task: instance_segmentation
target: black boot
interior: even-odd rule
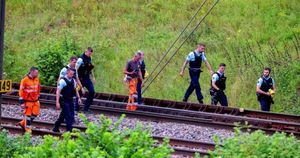
[[[59,128],[55,127],[51,130],[54,132],[60,133],[60,132]]]

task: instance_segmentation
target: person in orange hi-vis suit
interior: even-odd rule
[[[21,106],[24,110],[24,119],[17,124],[22,127],[23,132],[27,132],[31,133],[31,125],[33,121],[40,113],[40,105],[39,101],[40,91],[40,82],[38,76],[38,68],[34,67],[30,67],[30,72],[21,80],[19,92],[20,99],[19,97],[19,102]]]
[[[129,94],[128,103],[126,107],[127,110],[133,111],[137,109],[137,107],[134,103],[134,94],[137,94],[137,89],[136,91],[138,79],[140,79],[142,82],[142,86],[144,85],[144,81],[143,80],[141,71],[140,67],[140,63],[139,61],[141,58],[141,53],[139,52],[137,53],[136,53],[133,59],[127,62],[126,66],[124,70],[124,74],[126,74],[126,78],[125,79],[129,89]]]

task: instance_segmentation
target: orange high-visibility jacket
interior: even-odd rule
[[[39,97],[40,93],[40,82],[38,78],[31,78],[27,75],[26,77],[21,80],[20,88],[19,90],[19,94],[20,98],[24,100],[25,101],[37,101]]]

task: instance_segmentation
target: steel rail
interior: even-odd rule
[[[203,104],[185,102],[181,102],[168,100],[163,100],[151,98],[143,98],[142,100],[145,105],[163,107],[165,107],[177,109],[181,109],[194,111],[198,111],[212,113],[224,114],[231,115],[249,117],[254,118],[258,118],[272,120],[276,120],[288,122],[300,122],[300,115],[296,115],[284,114],[280,113],[266,112],[254,110],[250,110],[241,108],[225,107],[219,106],[215,106]],[[121,102],[126,102],[128,98],[128,96],[118,94],[104,93],[96,93],[95,95],[95,99],[114,101]],[[44,93],[55,94],[56,88],[54,87],[46,86],[42,86],[40,90]],[[17,89],[19,88],[19,84],[17,83],[13,83],[13,88]],[[18,93],[15,91],[11,92],[14,93]]]

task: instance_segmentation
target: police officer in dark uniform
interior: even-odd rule
[[[226,65],[223,63],[221,63],[217,72],[215,72],[212,76],[210,92],[211,98],[211,104],[216,106],[219,101],[222,106],[228,106],[227,96],[225,95],[224,91],[226,88],[226,80],[225,73],[224,75]]]
[[[205,62],[206,65],[209,70],[211,75],[213,74],[213,71],[204,53],[205,49],[205,45],[201,43],[198,45],[196,50],[192,52],[190,52],[185,61],[181,69],[180,75],[183,76],[185,68],[189,62],[189,72],[191,80],[190,84],[184,96],[183,101],[186,102],[193,91],[196,90],[196,94],[197,96],[198,102],[202,104],[203,102],[203,97],[201,93],[201,90],[199,81],[200,73],[202,72],[201,70],[201,66],[202,62]]]
[[[66,130],[70,132],[72,131],[72,125],[74,121],[74,98],[77,94],[79,104],[81,104],[81,100],[78,92],[76,89],[76,82],[73,77],[76,70],[68,67],[66,76],[61,79],[59,81],[56,93],[56,108],[59,110],[61,107],[62,109],[58,119],[55,123],[55,125],[53,129],[54,132],[60,132],[59,128],[61,124],[65,119],[66,125]]]
[[[75,64],[76,66],[77,60],[78,58],[76,56],[72,56],[71,58],[70,56],[69,64],[62,68],[60,72],[59,77],[57,82],[59,83],[60,79],[61,79],[66,76],[67,72],[68,67],[69,68],[71,68],[75,69]],[[80,81],[77,73],[75,71],[75,73],[73,77],[75,80],[77,85],[78,91],[81,89],[83,94],[84,92],[84,88],[82,88],[82,85]],[[75,111],[79,111],[78,99],[77,96],[74,103],[75,109]]]
[[[91,47],[86,48],[88,49],[78,58],[75,68],[76,67],[77,72],[81,83],[84,88],[85,86],[88,90],[89,94],[85,103],[84,109],[84,113],[88,111],[90,106],[93,102],[93,100],[95,92],[94,88],[95,78],[93,72],[92,74],[92,70],[94,67],[92,63],[91,54],[92,56],[93,50]],[[92,77],[92,81],[91,79],[90,77]]]
[[[140,53],[141,53],[141,58],[139,62],[140,64],[140,68],[142,75],[143,80],[145,77],[146,70],[146,66],[144,60],[144,52],[140,51],[137,52]],[[142,103],[142,95],[141,91],[142,87],[142,81],[139,77],[137,85],[137,94],[138,92],[137,97],[137,103],[140,104]]]
[[[261,110],[264,111],[270,111],[271,104],[274,104],[273,100],[272,95],[275,94],[276,89],[275,86],[275,81],[270,77],[271,69],[272,68],[265,67],[263,71],[263,75],[258,79],[256,89],[257,98],[261,106]]]

